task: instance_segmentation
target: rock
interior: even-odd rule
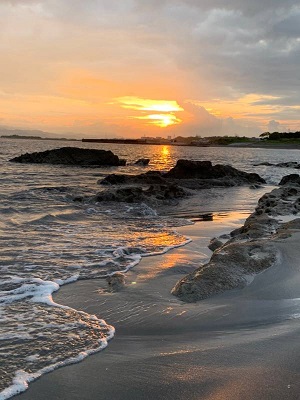
[[[143,189],[140,187],[133,186],[107,190],[99,193],[93,198],[94,201],[99,202],[105,201],[124,202],[130,203],[143,202],[147,202],[147,200],[159,200],[163,201],[168,200],[179,199],[188,196],[188,193],[182,188],[176,185],[172,184],[165,185],[152,185],[146,189]]]
[[[112,275],[106,278],[106,282],[107,281],[111,291],[118,291],[124,288],[125,286],[125,276],[124,274],[120,272],[117,272]]]
[[[290,162],[286,162],[275,164],[275,166],[283,168],[294,168],[298,169],[300,168],[300,164],[297,163],[299,162],[291,161]]]
[[[291,168],[300,169],[300,165],[299,163],[294,161],[289,161],[291,162],[284,162],[276,164],[274,164],[267,162],[263,162],[258,164],[254,164],[254,166],[273,166],[283,168]]]
[[[279,184],[279,186],[288,185],[292,184],[295,185],[300,185],[300,176],[297,174],[289,174],[291,175],[284,176],[281,180]]]
[[[72,147],[64,147],[57,149],[49,150],[42,152],[28,153],[12,159],[9,161],[21,163],[43,163],[69,165],[89,167],[104,166],[114,166],[125,165],[126,161],[121,159],[110,151],[93,149],[88,149]]]
[[[261,185],[257,184],[252,184],[249,188],[254,190],[262,188],[261,187]]]
[[[166,184],[167,182],[162,176],[161,172],[157,171],[149,171],[149,172],[137,175],[119,174],[112,174],[107,176],[103,179],[98,181],[98,184],[105,185],[113,185],[138,184],[142,185],[161,184]]]
[[[109,201],[118,202],[123,202],[130,203],[141,202],[145,200],[144,190],[138,187],[128,187],[126,188],[122,188],[114,190],[109,190],[97,193],[97,194],[93,199],[94,201],[99,202],[104,202],[102,201],[111,202]]]
[[[287,183],[278,189],[274,189],[271,193],[268,193],[264,195],[259,199],[258,204],[255,210],[256,215],[274,216],[285,215],[289,215],[294,214],[300,211],[300,186],[289,186]]]
[[[135,162],[135,165],[147,166],[149,164],[150,160],[151,159],[145,158],[141,158]]]
[[[247,219],[242,227],[231,232],[231,238],[219,248],[218,239],[212,239],[211,245],[214,252],[209,262],[196,270],[179,281],[172,290],[172,294],[187,302],[194,302],[231,289],[239,289],[245,287],[252,276],[270,267],[277,261],[277,240],[283,240],[291,235],[293,231],[300,230],[300,217],[285,223],[279,220],[281,215],[295,215],[300,213],[300,188],[298,184],[298,176],[286,177],[284,186],[262,196],[254,212]]]
[[[200,189],[218,186],[230,187],[245,184],[260,184],[265,182],[259,175],[252,173],[247,173],[236,169],[227,165],[217,165],[213,166],[210,161],[200,161],[178,160],[176,166],[166,173],[162,173],[158,171],[150,171],[146,173],[137,175],[119,175],[113,174],[108,176],[103,179],[98,181],[99,184],[106,185],[121,185],[138,184],[143,185],[179,183],[182,186],[192,189]]]
[[[216,238],[212,238],[214,239],[211,239],[210,244],[208,246],[209,249],[214,252],[216,250],[222,246],[223,244],[224,243],[220,240]]]
[[[226,290],[241,288],[245,287],[248,282],[249,276],[260,272],[270,267],[275,263],[277,254],[276,247],[266,240],[264,241],[254,241],[246,243],[231,243],[214,252],[209,262],[192,273],[188,275],[179,281],[172,290],[172,294],[175,295],[185,302],[195,302],[223,292]]]
[[[254,164],[254,166],[274,166],[274,164],[267,162],[261,162],[263,163]]]
[[[234,184],[251,183],[265,183],[264,179],[257,174],[253,173],[247,173],[236,169],[228,165],[223,165],[217,164],[214,167],[210,161],[198,161],[182,160],[178,160],[176,166],[162,176],[165,178],[178,179],[192,179],[209,180],[226,178],[227,181],[228,178],[232,179],[232,183],[230,186]]]

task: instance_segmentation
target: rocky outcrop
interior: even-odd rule
[[[107,166],[114,166],[125,165],[126,161],[121,159],[110,151],[93,149],[88,149],[72,147],[64,147],[58,149],[48,150],[43,152],[27,153],[12,159],[9,161],[21,163],[39,163],[57,164],[88,167]]]
[[[134,203],[141,202],[154,201],[152,200],[161,201],[168,201],[176,199],[180,199],[188,196],[188,193],[182,188],[176,185],[169,184],[167,185],[152,185],[146,189],[139,187],[133,186],[114,189],[110,189],[99,193],[93,198],[93,201],[100,202],[106,201]]]
[[[186,277],[179,281],[171,292],[185,302],[193,302],[207,298],[227,290],[241,288],[246,286],[252,274],[256,274],[273,265],[276,260],[276,248],[268,242],[255,241],[243,243],[231,243],[214,252],[209,263],[205,265]]]
[[[104,185],[128,185],[137,184],[141,185],[156,184],[168,184],[173,183],[191,189],[199,189],[215,187],[228,187],[248,184],[253,185],[259,185],[266,182],[257,174],[244,172],[227,165],[215,165],[214,167],[210,161],[200,161],[178,160],[176,166],[166,173],[164,173],[157,171],[149,171],[149,172],[137,175],[120,175],[112,174],[97,183]]]
[[[259,201],[254,213],[250,215],[242,227],[231,232],[231,238],[223,245],[215,238],[210,244],[215,250],[210,261],[179,281],[172,290],[172,294],[187,302],[195,302],[231,289],[239,289],[245,287],[256,274],[272,266],[276,261],[278,255],[277,251],[276,242],[289,236],[293,230],[300,229],[300,219],[296,217],[300,212],[300,187],[298,183],[286,178],[284,186],[264,195]],[[296,215],[292,221],[284,223],[279,218],[284,215]]]
[[[300,164],[298,162],[294,161],[289,161],[291,162],[284,162],[275,164],[267,162],[263,162],[258,164],[254,164],[254,166],[273,166],[281,168],[291,168],[300,169]]]
[[[176,166],[164,175],[165,178],[170,179],[192,179],[207,180],[226,179],[230,179],[234,180],[236,184],[265,183],[264,179],[257,174],[253,173],[247,173],[236,169],[231,166],[218,164],[214,166],[212,164],[210,161],[198,161],[182,160],[178,160]]]

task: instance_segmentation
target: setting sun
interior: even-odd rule
[[[146,99],[135,97],[126,96],[126,97],[117,98],[116,101],[122,108],[134,110],[139,112],[139,114],[131,116],[131,118],[141,120],[145,120],[147,124],[152,125],[163,128],[173,125],[178,124],[182,122],[175,114],[175,112],[180,112],[185,110],[174,100],[156,100]],[[159,113],[156,114],[145,114],[150,111]]]
[[[178,124],[182,121],[174,115],[170,113],[171,114],[149,114],[151,115],[132,117],[137,119],[146,120],[148,124],[154,125],[163,128],[176,124]]]

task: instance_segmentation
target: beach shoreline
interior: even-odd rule
[[[291,271],[281,279],[277,299],[274,280],[267,284],[272,273],[282,274],[282,267],[278,265],[264,272],[248,287],[242,290],[233,290],[200,302],[189,304],[183,303],[169,293],[177,280],[198,264],[207,260],[211,253],[207,248],[210,238],[230,231],[242,225],[242,220],[229,218],[210,222],[202,222],[177,229],[194,240],[187,245],[173,250],[163,255],[143,258],[140,264],[126,274],[127,286],[123,292],[105,294],[106,284],[104,280],[79,281],[74,284],[65,286],[54,296],[56,302],[99,316],[116,327],[116,335],[105,350],[77,364],[62,368],[43,376],[29,387],[28,391],[16,397],[21,400],[53,399],[129,399],[208,399],[296,399],[300,389],[300,368],[295,368],[295,347],[300,347],[296,339],[298,334],[297,311],[300,307],[300,299],[288,299],[281,294],[288,290],[284,283],[285,279],[294,280],[293,290],[297,292],[297,283],[295,279],[294,262],[298,255],[297,234],[281,244],[283,257],[290,257]]]

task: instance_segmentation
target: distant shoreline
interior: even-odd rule
[[[47,140],[69,141],[80,141],[80,139],[68,138],[52,138],[48,137],[32,136],[13,135],[2,135],[0,138],[9,139],[13,139],[20,140],[18,139],[25,140]]]
[[[232,143],[227,145],[207,144],[203,145],[195,144],[180,143],[168,142],[159,141],[147,142],[141,139],[82,139],[82,142],[87,143],[96,143],[127,144],[150,145],[178,146],[191,147],[213,147],[248,148],[278,149],[289,149],[300,150],[300,144],[295,144],[279,143],[277,144],[258,141],[256,142],[236,143]]]
[[[168,142],[159,141],[147,142],[141,139],[85,139],[63,138],[56,138],[33,136],[9,135],[2,135],[0,138],[3,139],[28,140],[58,141],[66,141],[70,142],[72,141],[88,143],[123,144],[150,145],[174,146],[189,147],[216,147],[243,148],[251,148],[274,149],[283,149],[300,150],[300,144],[275,143],[259,142],[233,143],[227,145],[207,144],[203,145],[195,144],[180,143]]]

